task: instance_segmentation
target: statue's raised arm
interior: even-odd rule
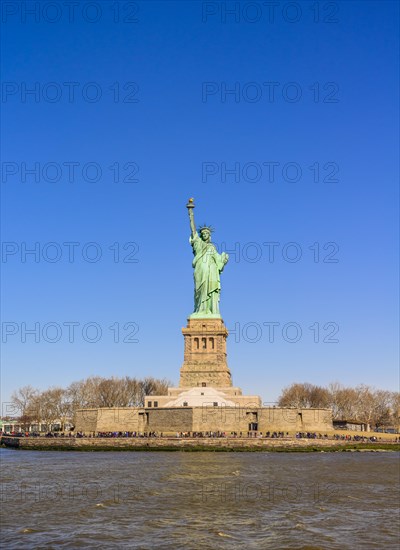
[[[221,287],[220,282],[220,274],[223,270],[225,265],[228,261],[228,255],[225,253],[219,254],[215,246],[211,241],[211,234],[213,230],[212,226],[203,225],[197,233],[194,218],[194,199],[190,198],[187,205],[189,215],[191,231],[190,244],[192,245],[194,257],[192,265],[194,269],[194,311],[190,317],[197,318],[220,318],[219,308],[220,292]]]
[[[190,198],[186,206],[187,207],[190,221],[191,235],[193,239],[196,233],[197,233],[195,224],[194,219],[194,213],[193,211],[195,206],[194,203],[194,199]]]

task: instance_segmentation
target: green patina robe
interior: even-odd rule
[[[220,278],[220,274],[223,270],[224,266],[223,256],[217,252],[216,247],[211,242],[207,243],[196,233],[194,237],[190,237],[189,241],[193,248],[194,258],[192,265],[194,269],[194,282],[195,286],[194,295],[194,313],[205,314],[219,314]]]

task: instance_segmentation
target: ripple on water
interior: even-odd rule
[[[3,481],[2,524],[4,549],[12,550],[22,548],[158,548],[184,548],[190,550],[221,548],[323,550],[366,548],[395,548],[397,544],[397,515],[398,453],[273,454],[255,453],[94,453],[42,453],[1,450],[2,472],[13,472],[12,478]]]

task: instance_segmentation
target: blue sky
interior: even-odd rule
[[[40,2],[35,14],[25,13],[21,2],[4,2],[2,17],[2,330],[2,399],[7,402],[13,389],[28,384],[41,388],[63,385],[90,375],[167,377],[177,384],[183,356],[182,328],[192,310],[193,290],[187,199],[194,196],[196,222],[215,226],[214,241],[232,256],[222,276],[221,314],[229,330],[228,361],[236,385],[268,402],[276,400],[283,387],[299,380],[325,385],[334,380],[349,386],[364,383],[389,390],[398,390],[397,224],[398,220],[398,3],[389,1],[318,3],[318,14],[314,2],[278,3],[273,16],[264,2],[103,2],[81,2],[72,15],[65,4]],[[273,338],[268,335],[272,322],[276,326]],[[25,331],[37,327],[37,337]]]

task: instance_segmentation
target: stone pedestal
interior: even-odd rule
[[[179,388],[202,387],[228,388],[232,386],[231,374],[227,365],[226,340],[228,332],[221,318],[189,318],[187,327],[182,329],[184,340],[184,361],[180,371],[180,379]]]

